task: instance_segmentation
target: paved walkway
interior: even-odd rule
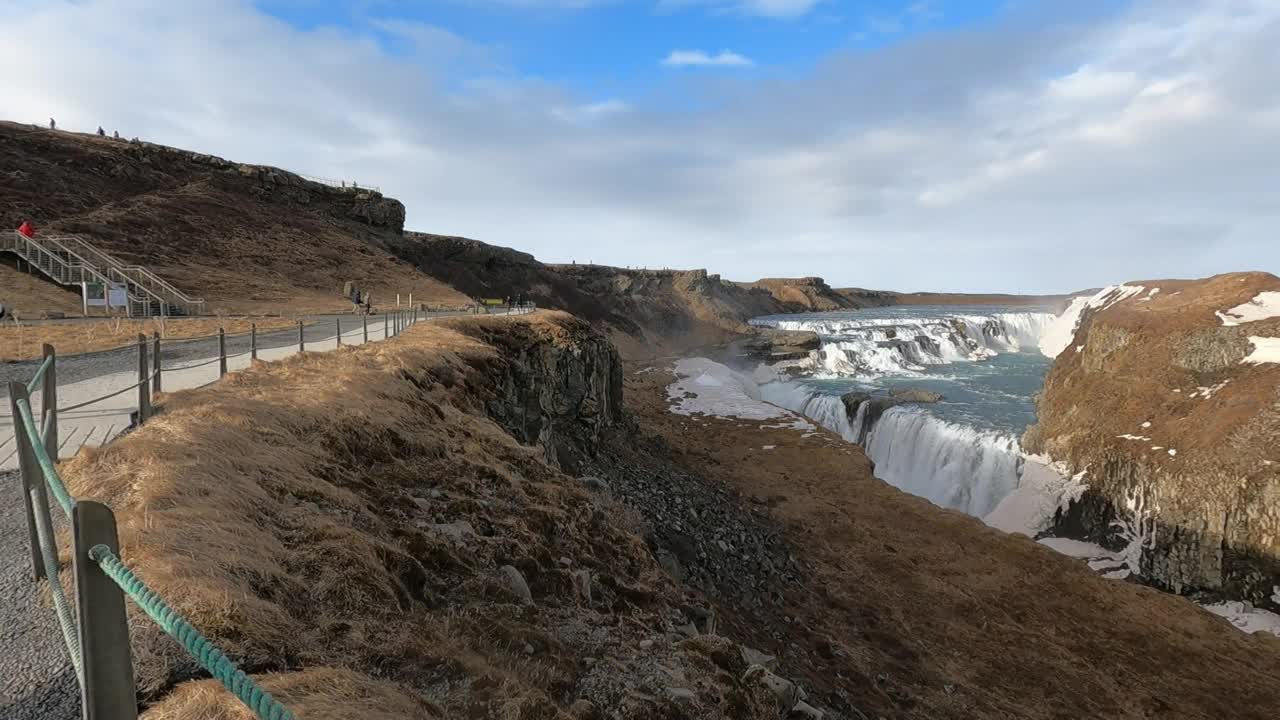
[[[82,408],[59,413],[59,459],[72,458],[82,447],[99,447],[130,427],[131,415],[138,408],[138,391],[130,388],[138,382],[136,349],[128,348],[100,354],[62,358],[58,361],[58,406],[66,408],[115,393],[120,394]],[[166,392],[199,387],[216,381],[219,377],[216,339],[162,341],[162,390]],[[297,330],[289,329],[258,334],[258,358],[265,361],[277,360],[298,353]],[[0,394],[0,471],[17,469],[16,445],[6,386]],[[307,352],[332,351],[338,346],[335,321],[329,317],[304,328],[304,345]],[[227,337],[228,372],[244,369],[251,364],[248,335]],[[348,316],[343,320],[342,345],[363,345],[365,330],[358,318]],[[379,316],[369,322],[368,333],[370,342],[382,341],[390,328],[391,319]],[[20,381],[30,378],[39,366],[38,362],[16,364],[7,374]],[[39,391],[32,395],[32,413],[38,418],[41,411]],[[88,372],[92,376],[76,379]]]
[[[13,428],[7,386],[0,386],[0,627],[0,716],[4,720],[74,720],[80,717],[79,689],[44,584],[33,581],[26,523],[14,449]],[[121,390],[137,383],[137,350],[128,349],[58,359],[58,406],[66,407]],[[103,445],[130,425],[130,414],[138,408],[136,389],[82,409],[59,413],[60,458],[70,458],[83,447]],[[169,391],[192,388],[218,381],[219,375],[217,340],[162,341],[162,390]],[[259,359],[270,361],[298,353],[297,329],[258,334]],[[334,350],[337,346],[335,319],[326,317],[303,330],[307,352]],[[227,338],[229,372],[250,366],[248,337]],[[38,367],[39,362],[0,364],[0,379],[28,380]],[[364,343],[364,329],[358,317],[343,317],[342,345],[359,345]],[[368,329],[370,343],[384,339],[391,324],[388,317],[371,318]],[[53,508],[55,525],[65,525],[60,509]],[[39,418],[39,392],[33,399],[33,413]]]

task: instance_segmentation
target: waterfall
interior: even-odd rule
[[[1017,352],[1036,345],[1044,330],[1054,319],[1053,314],[1042,312],[1002,312],[982,315],[955,313],[928,318],[912,317],[828,317],[818,316],[799,319],[777,316],[752,320],[754,324],[786,330],[806,330],[816,332],[822,339],[822,345],[812,359],[820,376],[868,378],[887,375],[916,375],[931,366],[988,359],[1000,353]]]
[[[807,330],[818,334],[822,344],[806,364],[812,379],[785,377],[763,371],[755,373],[759,399],[798,413],[864,448],[880,479],[938,505],[990,520],[999,527],[1033,534],[1057,506],[1061,493],[1056,474],[1044,464],[1026,459],[1016,437],[1017,427],[1002,431],[969,426],[925,405],[903,404],[886,395],[879,378],[891,376],[924,376],[929,367],[988,360],[1002,354],[1036,350],[1056,318],[1052,313],[1029,311],[957,311],[946,308],[896,308],[869,312],[820,313],[803,316],[774,316],[752,320],[753,324],[788,330]],[[856,388],[875,388],[871,393]]]
[[[1018,487],[1022,466],[1022,455],[1017,440],[1012,437],[944,421],[918,408],[902,406],[888,409],[870,431],[865,444],[866,452],[874,463],[877,477],[907,492],[923,497],[940,506],[983,517],[992,511],[1002,499]]]

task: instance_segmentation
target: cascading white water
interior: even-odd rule
[[[867,454],[875,463],[877,476],[900,489],[925,498],[943,507],[955,509],[983,518],[1006,496],[1018,487],[1023,456],[1016,439],[1011,436],[976,429],[939,419],[918,408],[896,407],[887,410],[870,431],[865,444]]]
[[[888,375],[918,374],[929,366],[987,359],[1000,353],[1015,352],[1035,344],[1054,316],[1043,312],[1010,312],[984,315],[955,313],[937,317],[922,317],[799,319],[776,317],[756,319],[752,323],[787,330],[806,330],[816,332],[822,339],[822,346],[813,359],[816,371],[824,377],[855,377],[864,378]]]
[[[1004,497],[1018,487],[1023,461],[1018,441],[1010,435],[989,431],[982,431],[938,418],[915,406],[890,407],[872,424],[867,423],[871,402],[859,404],[852,420],[841,397],[806,388],[802,383],[777,381],[760,386],[759,395],[762,400],[802,414],[850,442],[862,445],[876,466],[876,476],[903,490],[926,498],[938,505],[981,517],[992,511]]]
[[[818,333],[822,344],[811,359],[812,377],[829,379],[824,383],[758,374],[760,399],[805,415],[849,441],[863,445],[876,467],[876,476],[902,489],[941,505],[983,518],[1019,487],[1025,461],[1013,427],[1006,431],[986,430],[946,419],[918,404],[873,409],[874,401],[857,404],[853,419],[839,393],[850,389],[830,379],[857,379],[874,387],[882,386],[878,378],[897,376],[938,377],[923,374],[931,366],[988,360],[1002,354],[1034,349],[1055,315],[1045,312],[958,313],[936,308],[936,314],[918,315],[928,309],[890,310],[877,317],[843,314],[802,318],[776,317],[758,319],[753,323],[789,330],[808,330]]]

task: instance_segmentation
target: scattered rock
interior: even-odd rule
[[[769,670],[775,669],[777,665],[777,658],[773,656],[746,646],[741,646],[740,651],[743,661],[749,665],[757,665]]]
[[[824,712],[814,707],[803,701],[798,701],[790,711],[791,717],[808,718],[812,720],[821,720],[826,716]]]
[[[592,583],[590,571],[585,569],[581,569],[573,572],[571,575],[574,589],[578,596],[588,605],[592,603]]]
[[[690,689],[679,687],[667,687],[667,693],[670,698],[678,702],[696,702],[696,694]]]
[[[579,477],[579,481],[590,491],[608,495],[610,492],[610,488],[607,482],[600,478],[592,476]]]
[[[510,565],[505,565],[500,567],[498,571],[507,587],[525,603],[532,603],[533,599],[532,594],[524,577],[519,570]]]
[[[749,667],[743,677],[743,682],[753,682],[763,686],[772,692],[781,707],[785,710],[790,710],[805,697],[803,691],[791,681],[777,675],[760,665],[754,665]]]
[[[654,640],[650,639],[645,639],[640,641],[639,648],[646,650],[651,649],[654,645]]]
[[[462,541],[468,536],[473,537],[477,535],[473,526],[468,521],[461,521],[452,523],[442,523],[431,525],[431,529],[449,537],[455,541]]]
[[[578,699],[569,707],[569,715],[576,720],[595,720],[600,717],[596,708],[590,701],[583,699]]]

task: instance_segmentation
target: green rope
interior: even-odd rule
[[[27,389],[28,393],[34,392],[36,388],[40,385],[46,372],[54,361],[54,356],[46,356],[44,360],[31,380],[27,383]]]
[[[190,654],[231,692],[249,707],[262,720],[294,720],[294,715],[259,686],[182,616],[168,605],[122,562],[108,546],[99,544],[89,549],[89,557],[164,630],[178,641]]]
[[[22,424],[47,484],[69,518],[75,503],[74,499],[69,494],[55,468],[55,461],[49,457],[43,440],[36,429],[36,424],[31,410],[28,401],[24,399],[18,399],[17,405],[22,418]]]
[[[60,629],[78,679],[83,677],[82,658],[78,629],[64,593],[64,589],[60,580],[59,569],[56,559],[57,553],[48,519],[49,515],[46,496],[39,487],[33,487],[30,493],[35,512],[36,527],[46,579],[49,585]]]

